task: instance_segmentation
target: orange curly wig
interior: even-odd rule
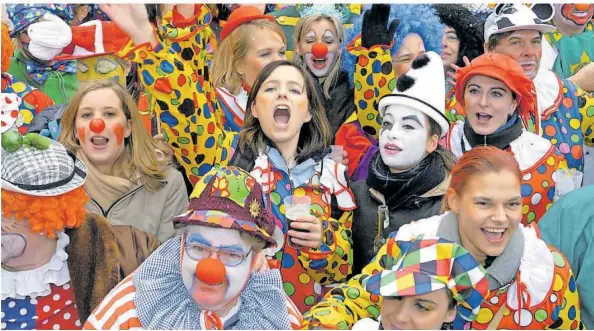
[[[1,72],[6,72],[9,70],[11,63],[10,59],[11,59],[14,50],[11,38],[9,36],[9,29],[6,24],[2,23],[1,28],[1,33],[2,37],[1,41],[2,45],[1,48]]]
[[[85,219],[86,211],[84,207],[88,199],[88,197],[84,190],[84,185],[74,190],[58,196],[44,197],[32,196],[9,191],[1,189],[2,216],[8,218],[14,215],[14,219],[17,221],[27,220],[31,229],[38,233],[44,233],[51,238],[55,238],[57,232],[61,231],[65,228],[75,228],[80,226]]]

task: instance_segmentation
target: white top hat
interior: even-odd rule
[[[397,105],[405,106],[419,110],[439,124],[441,129],[441,137],[445,136],[449,129],[449,123],[445,115],[445,76],[442,58],[436,53],[431,51],[423,54],[416,58],[413,62],[410,70],[405,74],[401,75],[398,79],[396,88],[392,93],[385,96],[379,102],[378,110],[382,116],[386,108],[390,106]]]
[[[551,25],[544,23],[550,20],[554,15],[555,11],[553,6],[548,4],[539,4],[528,7],[522,4],[511,4],[499,4],[486,20],[484,28],[484,36],[486,43],[492,35],[511,31],[522,30],[535,30],[544,33],[550,32],[555,28]]]

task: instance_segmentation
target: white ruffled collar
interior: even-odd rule
[[[546,119],[550,114],[558,109],[561,103],[563,95],[563,91],[561,83],[555,73],[549,70],[539,71],[533,82],[534,83],[537,95],[538,111],[541,118]]]
[[[51,293],[51,284],[61,286],[70,281],[69,269],[67,263],[68,255],[64,248],[69,244],[70,240],[67,234],[62,231],[58,235],[58,239],[56,247],[56,251],[48,263],[36,269],[24,271],[12,272],[2,269],[2,282],[1,300],[8,298],[21,299],[28,297],[34,298],[47,295]]]

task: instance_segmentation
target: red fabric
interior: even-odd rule
[[[348,123],[342,125],[339,129],[336,134],[335,144],[343,146],[343,148],[348,154],[348,163],[347,167],[349,176],[352,176],[354,172],[357,168],[362,158],[368,149],[372,146],[372,142],[368,138],[361,134],[361,130],[358,129],[356,123]]]
[[[197,18],[202,14],[202,10],[203,4],[195,4],[194,9],[194,15],[188,18],[184,17],[177,9],[177,5],[175,5],[172,12],[173,14],[172,19],[172,23],[174,27],[179,28],[185,28],[190,26],[196,24]]]
[[[118,27],[114,22],[108,21],[101,21],[103,38],[103,44],[104,52],[86,56],[72,56],[75,46],[81,47],[91,52],[95,52],[95,38],[96,26],[75,26],[71,27],[72,31],[72,40],[71,44],[64,48],[61,55],[56,58],[58,60],[63,60],[109,54],[119,51],[128,43],[130,39],[127,34]]]

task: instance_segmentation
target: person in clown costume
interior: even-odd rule
[[[341,68],[342,62],[342,45],[344,41],[345,29],[343,25],[345,18],[344,11],[338,11],[334,5],[318,5],[300,7],[300,18],[295,27],[293,38],[295,45],[293,60],[298,64],[306,68],[317,80],[321,87],[320,95],[324,95],[324,107],[334,136],[339,128],[354,111],[354,100],[353,89],[349,82],[347,72]]]
[[[2,267],[1,271],[2,287],[2,318],[1,329],[24,330],[39,329],[80,329],[91,312],[100,302],[124,277],[132,272],[160,243],[158,239],[128,226],[113,226],[105,219],[99,215],[86,212],[84,206],[88,199],[83,187],[88,174],[86,166],[58,143],[37,134],[28,134],[23,137],[13,127],[2,133],[2,186],[1,190],[2,210]],[[2,99],[11,98],[16,102],[16,95],[2,94]],[[8,108],[3,105],[2,111]]]
[[[416,221],[402,227],[382,246],[372,261],[357,275],[328,293],[323,300],[304,315],[303,329],[331,328],[349,329],[357,322],[365,318],[378,319],[385,300],[376,294],[377,284],[373,286],[374,278],[386,271],[398,267],[396,258],[404,252],[401,242],[411,241],[421,235],[441,238],[462,246],[487,272],[489,293],[476,311],[473,306],[458,305],[458,312],[450,328],[458,330],[483,329],[583,329],[578,292],[570,265],[564,254],[541,239],[535,226],[522,226],[521,188],[522,176],[520,168],[512,154],[492,146],[480,146],[469,151],[460,158],[452,170],[452,177],[445,201],[445,214]],[[474,321],[464,318],[476,314]],[[428,258],[422,254],[418,254],[418,258]],[[380,287],[380,292],[390,288]],[[404,329],[413,328],[407,325]]]
[[[349,54],[345,54],[343,61],[343,68],[351,76],[354,83],[355,113],[341,126],[336,135],[335,144],[342,145],[348,156],[348,172],[353,180],[366,179],[371,158],[377,151],[380,123],[379,115],[376,107],[381,96],[389,94],[394,90],[397,77],[407,72],[415,58],[426,51],[440,53],[444,28],[431,5],[409,5],[399,4],[393,5],[375,4],[364,13],[347,35],[346,40],[351,40],[346,49]]]
[[[273,236],[275,225],[273,217],[266,207],[261,186],[246,171],[233,167],[217,167],[208,172],[195,187],[190,200],[188,211],[174,218],[176,228],[183,230],[182,234],[167,241],[134,272],[120,283],[93,312],[85,325],[85,329],[115,329],[126,330],[134,328],[181,330],[263,329],[284,330],[300,325],[301,316],[284,292],[280,272],[274,269],[255,269],[264,249],[277,244]]]
[[[466,116],[465,121],[458,121],[452,125],[445,141],[445,145],[457,158],[477,146],[493,146],[511,152],[519,163],[523,178],[522,194],[523,198],[523,224],[538,222],[553,202],[557,173],[558,169],[567,167],[567,162],[557,148],[548,140],[524,129],[525,125],[522,121],[526,114],[535,111],[536,107],[535,93],[530,80],[524,73],[519,63],[506,55],[494,53],[487,53],[475,59],[467,66],[458,70],[456,74],[456,99],[465,110]]]
[[[382,308],[377,322],[370,318],[365,318],[359,321],[353,326],[353,330],[431,330],[448,329],[459,313],[461,318],[470,322],[474,321],[484,299],[489,293],[489,282],[485,271],[465,248],[458,244],[441,238],[421,235],[410,241],[390,238],[390,244],[397,247],[392,252],[398,255],[391,256],[395,261],[391,267],[364,280],[363,285],[367,292],[382,297]]]
[[[71,41],[71,33],[63,33],[70,30],[67,22],[74,16],[70,5],[58,4],[12,4],[7,6],[8,17],[12,22],[14,27],[10,34],[11,37],[18,39],[19,47],[15,52],[9,72],[17,79],[44,92],[57,104],[66,104],[78,88],[77,69],[77,62],[73,60],[53,60]],[[42,29],[31,30],[30,26],[35,22],[53,24],[61,28],[49,31]],[[46,37],[33,40],[38,33]]]
[[[34,117],[39,113],[48,107],[54,104],[50,97],[38,89],[22,82],[7,72],[11,65],[11,58],[13,55],[13,45],[9,35],[8,28],[3,22],[1,32],[2,36],[1,53],[1,92],[9,94],[13,93],[17,95],[20,99],[18,112],[19,114],[18,124],[15,125],[22,134],[25,134],[32,123]]]

